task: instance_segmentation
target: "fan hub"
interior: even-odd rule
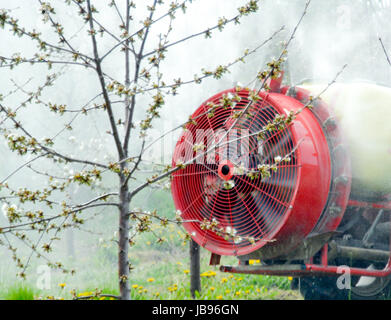
[[[228,181],[233,177],[234,167],[234,166],[231,161],[227,160],[223,160],[219,165],[218,170],[218,174],[220,178],[226,181]]]

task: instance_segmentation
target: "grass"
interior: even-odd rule
[[[168,230],[155,225],[154,231],[157,236],[167,236],[167,241],[162,244],[157,244],[155,239],[148,232],[140,238],[137,245],[131,248],[129,257],[133,268],[130,278],[131,292],[131,298],[141,300],[163,299],[176,300],[192,299],[189,288],[190,284],[188,245],[183,243],[184,234],[175,227],[170,226]],[[31,266],[30,273],[26,281],[12,281],[13,276],[7,274],[4,278],[8,280],[6,284],[0,280],[0,299],[20,300],[31,299],[68,299],[93,295],[97,292],[118,296],[117,276],[116,245],[113,241],[94,245],[86,244],[85,249],[79,248],[78,256],[71,264],[77,271],[75,276],[53,271],[51,273],[50,288],[46,290],[37,288],[33,270],[38,266]],[[303,299],[297,291],[290,290],[290,280],[286,277],[279,277],[252,275],[245,275],[222,273],[216,268],[208,265],[210,256],[206,250],[201,250],[201,292],[197,295],[197,299],[219,299],[223,300],[242,299]],[[236,258],[230,257],[222,257],[222,264],[228,265],[237,264]]]
[[[197,297],[199,299],[222,299],[226,300],[231,299],[269,299],[278,298],[282,292],[290,291],[290,280],[285,277],[278,277],[247,275],[243,275],[222,273],[215,269],[207,265],[208,257],[203,257],[202,261],[201,286],[202,290]],[[164,265],[164,267],[158,266],[150,268],[142,277],[132,278],[132,285],[133,289],[132,294],[133,299],[191,299],[189,287],[190,283],[190,276],[187,261],[176,261]],[[292,294],[292,297],[298,298],[298,295]]]
[[[0,295],[4,300],[34,300],[36,293],[33,288],[25,284],[17,284],[12,286],[11,286],[4,290]]]
[[[183,300],[191,299],[190,290],[190,277],[188,265],[188,257],[182,254],[172,254],[168,256],[166,252],[152,250],[135,252],[132,255],[143,257],[132,273],[130,281],[131,285],[131,298],[136,300],[153,299]],[[280,277],[249,275],[243,275],[222,273],[213,267],[208,266],[208,257],[206,253],[202,256],[201,292],[197,295],[197,299],[207,300],[214,299],[228,300],[237,299],[302,299],[298,292],[290,290],[290,280],[285,277]],[[97,291],[105,294],[118,295],[118,289],[116,285],[116,270],[109,265],[101,266],[100,270],[93,271],[87,281],[83,279],[83,274],[79,274],[74,280],[70,275],[62,279],[61,274],[53,276],[51,290],[38,290],[33,282],[22,282],[15,284],[11,284],[6,288],[0,288],[0,299],[15,300],[42,299],[72,299],[74,295],[80,297],[94,295]],[[101,282],[98,276],[99,273],[104,274],[109,272],[113,275],[106,275]],[[237,262],[233,259],[227,259],[231,262]]]

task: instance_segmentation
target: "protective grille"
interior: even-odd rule
[[[173,165],[191,162],[172,175],[172,191],[176,208],[180,210],[182,219],[188,221],[184,225],[195,241],[214,253],[228,255],[240,255],[259,248],[272,239],[283,223],[295,192],[298,167],[295,147],[291,131],[287,128],[272,131],[264,130],[265,126],[272,121],[278,113],[272,105],[263,99],[253,101],[246,114],[239,118],[240,112],[243,112],[250,102],[249,91],[245,90],[238,92],[233,89],[223,92],[209,99],[197,109],[178,142],[173,157]],[[270,176],[262,177],[259,173],[259,168],[264,164],[276,164],[277,171],[270,170]],[[226,98],[233,96],[239,97],[235,103],[230,106],[223,105]],[[217,222],[217,227],[212,227],[208,224],[202,224],[204,220]],[[283,161],[275,163],[279,156]],[[220,146],[212,147],[220,141]],[[230,166],[220,166],[227,162]],[[189,160],[196,156],[195,162]]]

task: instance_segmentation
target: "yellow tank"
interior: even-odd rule
[[[322,94],[321,98],[332,108],[339,121],[344,132],[348,143],[352,162],[352,176],[353,180],[352,191],[357,193],[355,194],[382,197],[391,193],[391,88],[369,83],[334,83],[326,92]],[[325,84],[304,84],[299,87],[302,87],[310,91],[315,98],[327,85]]]

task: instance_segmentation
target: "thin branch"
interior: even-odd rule
[[[41,43],[50,48],[56,50],[65,52],[73,55],[76,53],[81,57],[82,57],[88,60],[93,61],[94,59],[90,57],[89,56],[76,51],[57,46],[42,40],[38,38],[33,38],[31,34],[24,29],[19,27],[16,22],[11,22],[7,20],[6,19],[5,23],[11,26],[17,32],[18,32],[23,35],[28,37],[33,40],[37,40],[41,41]]]
[[[100,200],[105,199],[111,196],[116,196],[119,194],[116,192],[110,192],[112,193],[107,193],[99,196],[88,201],[82,204],[74,206],[73,208],[85,207],[95,202]]]
[[[389,56],[386,50],[382,40],[380,36],[379,39],[379,40],[381,44],[382,48],[387,60],[388,63],[391,67],[391,61]]]
[[[122,147],[113,112],[110,99],[108,95],[104,78],[101,65],[101,59],[99,56],[96,38],[94,28],[94,24],[93,20],[90,0],[87,0],[87,4],[89,17],[89,22],[90,30],[92,41],[94,56],[96,67],[96,71],[98,75],[102,91],[106,105],[106,107],[114,139],[120,159],[124,159],[124,151]]]
[[[44,157],[49,153],[44,153],[32,159],[21,165],[12,172],[5,178],[0,182],[0,185],[4,184],[4,182],[8,180],[8,179],[14,175],[19,171],[26,166],[30,165],[33,162],[37,160],[42,157]]]
[[[95,24],[97,24],[103,32],[105,32],[111,36],[114,39],[118,42],[122,41],[116,35],[111,32],[105,27],[97,20],[93,17],[92,18]],[[73,0],[73,4],[74,2],[80,9],[84,11],[85,10],[78,1]],[[126,48],[135,54],[134,49],[128,47]]]
[[[104,54],[103,54],[101,59],[102,61],[117,48],[121,45],[127,41],[128,41],[138,34],[143,31],[147,28],[166,17],[173,14],[174,12],[180,8],[182,8],[185,3],[189,1],[190,0],[186,0],[181,3],[183,4],[178,5],[173,9],[170,10],[166,13],[157,19],[153,21],[147,26],[145,26],[141,28],[114,46],[110,49]]]
[[[142,160],[142,156],[144,152],[145,140],[144,140],[142,144],[140,153],[134,166],[127,176],[123,184],[123,186],[127,185],[127,184],[134,173],[138,168]]]
[[[136,105],[136,99],[135,95],[133,95],[131,100],[131,104],[128,117],[126,121],[125,137],[124,139],[123,148],[125,152],[126,157],[127,153],[128,147],[133,121],[134,110]],[[143,58],[143,53],[146,41],[147,40],[150,29],[150,24],[146,29],[140,48],[136,58],[135,64],[136,62],[134,78],[133,82],[136,84],[139,76],[139,72]],[[149,17],[150,22],[151,21],[153,17],[155,10],[151,10]],[[154,7],[155,8],[157,1],[158,0],[154,0],[153,8]]]
[[[48,222],[57,219],[61,217],[64,217],[64,213],[59,214],[55,215],[54,216],[28,222],[11,225],[4,227],[0,228],[1,232],[0,234],[3,234],[13,229],[17,229],[21,227],[34,225],[43,223],[44,222]],[[80,212],[88,209],[105,206],[113,206],[117,207],[120,205],[117,203],[98,203],[96,204],[90,204],[83,207],[75,207],[75,209],[66,212],[67,215],[74,213]]]

